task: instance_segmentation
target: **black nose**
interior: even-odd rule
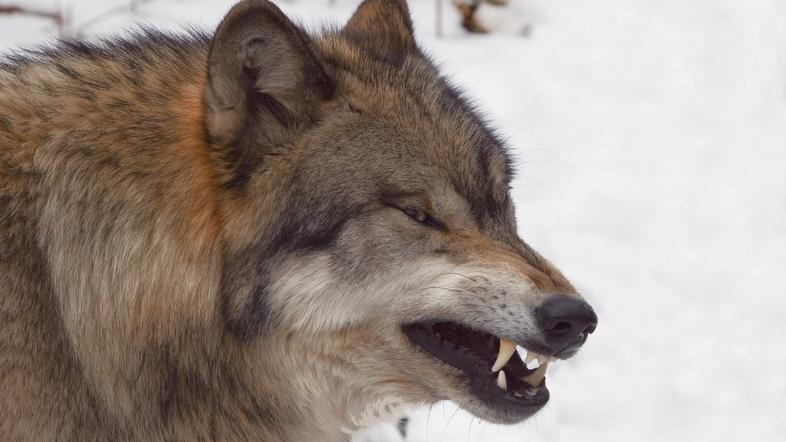
[[[588,335],[594,331],[597,325],[597,316],[589,304],[581,300],[565,295],[556,295],[550,297],[536,309],[536,314],[547,345],[551,347],[558,356],[569,356],[576,352],[586,340]]]

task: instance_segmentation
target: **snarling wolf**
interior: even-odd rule
[[[501,142],[416,45],[404,0],[365,0],[345,26],[310,37],[267,0],[245,0],[233,8],[212,35],[169,36],[147,31],[132,38],[95,43],[65,42],[53,48],[7,56],[0,69],[0,411],[0,440],[193,440],[340,441],[369,420],[409,405],[450,399],[481,418],[504,423],[521,422],[549,400],[543,376],[550,360],[572,356],[595,328],[597,317],[564,276],[518,237],[509,190],[512,163]]]

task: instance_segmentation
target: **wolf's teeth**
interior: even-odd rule
[[[504,370],[500,370],[498,374],[497,380],[496,382],[499,387],[504,390],[507,390],[507,384],[505,372]]]
[[[526,367],[531,370],[540,367],[541,363],[539,359],[543,359],[545,363],[545,358],[542,356],[533,352],[529,352],[524,360]]]
[[[546,370],[549,362],[545,362],[537,368],[534,372],[527,376],[521,379],[530,385],[534,387],[538,387],[544,378]]]
[[[523,347],[519,345],[519,346],[516,347],[516,349],[522,361],[526,360],[528,354],[528,350]]]
[[[508,339],[500,337],[500,346],[497,358],[492,367],[492,372],[496,372],[502,369],[508,362],[516,350],[516,344]]]

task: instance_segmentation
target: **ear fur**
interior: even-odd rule
[[[334,86],[332,81],[310,49],[308,36],[287,18],[279,8],[265,0],[245,0],[233,7],[218,27],[210,48],[207,68],[208,72],[204,98],[207,132],[213,145],[225,151],[220,152],[229,172],[225,184],[229,186],[241,184],[253,168],[253,163],[263,157],[266,150],[285,143],[312,121],[316,103],[332,96]]]
[[[363,46],[378,57],[395,60],[399,60],[408,54],[417,51],[413,27],[406,0],[365,0],[357,9],[342,31],[344,36]]]

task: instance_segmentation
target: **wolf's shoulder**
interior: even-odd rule
[[[173,34],[147,29],[140,29],[121,37],[98,40],[70,40],[18,51],[0,57],[0,132],[4,132],[7,144],[14,138],[27,145],[39,145],[56,133],[71,132],[69,138],[73,140],[81,132],[89,131],[93,138],[107,128],[114,128],[113,132],[131,135],[130,128],[145,126],[152,132],[151,122],[171,125],[169,119],[176,109],[179,96],[186,86],[202,77],[210,39],[208,34],[197,31]]]

